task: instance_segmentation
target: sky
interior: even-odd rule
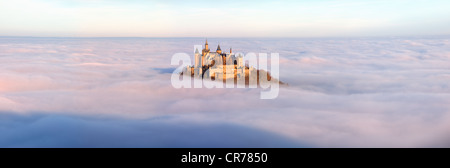
[[[0,36],[28,36],[51,37],[348,37],[371,36],[432,36],[450,35],[450,1],[446,0],[341,0],[337,1],[329,0],[289,0],[275,1],[259,0],[201,1],[167,0],[163,1],[147,0],[70,0],[63,1],[52,0],[0,0]]]

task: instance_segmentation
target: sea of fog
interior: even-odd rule
[[[289,84],[280,88],[279,95],[276,99],[266,100],[259,99],[261,89],[174,89],[171,84],[171,73],[177,66],[170,65],[171,57],[176,53],[187,53],[193,57],[194,45],[204,45],[204,38],[58,38],[0,37],[0,147],[450,147],[450,37],[394,38],[314,38],[310,39],[280,38],[208,38],[210,49],[215,50],[219,42],[223,51],[228,51],[231,46],[234,52],[253,53],[280,53],[280,80]]]

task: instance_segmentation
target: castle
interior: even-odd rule
[[[191,73],[191,76],[202,78],[213,79],[220,79],[224,80],[233,79],[237,80],[244,79],[246,74],[248,76],[249,71],[253,71],[257,69],[250,67],[244,66],[243,59],[242,55],[235,56],[230,47],[230,53],[222,52],[219,44],[215,52],[211,52],[207,39],[201,53],[196,48],[195,55],[195,62],[194,66],[187,66],[186,72]]]

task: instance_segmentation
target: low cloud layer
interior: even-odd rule
[[[209,39],[209,41],[220,41],[221,47],[233,47],[234,52],[280,52],[280,79],[290,85],[280,88],[279,98],[272,100],[259,100],[259,89],[174,89],[170,83],[170,70],[177,67],[170,66],[170,58],[174,53],[185,52],[192,55],[193,45],[202,44],[204,39],[93,38],[0,38],[0,107],[2,131],[8,133],[0,135],[0,146],[46,146],[63,147],[96,146],[100,144],[81,137],[75,142],[58,135],[58,131],[50,128],[61,126],[62,131],[75,132],[68,137],[80,137],[87,134],[103,137],[120,137],[130,131],[129,140],[120,141],[112,140],[104,144],[108,146],[197,147],[196,143],[183,143],[177,137],[182,132],[200,130],[204,134],[188,138],[209,141],[205,147],[242,147],[258,141],[249,137],[267,137],[258,147],[310,147],[449,147],[450,111],[450,86],[450,38],[395,38],[373,39]],[[239,137],[237,142],[219,141],[225,136]],[[155,118],[164,118],[157,123],[147,122]],[[138,137],[144,137],[147,141],[137,141]],[[159,136],[166,136],[164,140],[155,138]],[[160,144],[164,141],[172,143]]]
[[[75,116],[44,114],[46,115],[36,114],[25,116],[5,113],[0,115],[0,130],[2,133],[0,140],[1,147],[166,147],[170,148],[177,147],[245,147],[311,147],[306,145],[273,133],[253,128],[235,124],[217,123],[194,123],[177,119],[170,116],[161,116],[152,118],[137,120],[132,120],[113,118],[85,117]]]

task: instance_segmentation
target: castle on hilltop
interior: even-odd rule
[[[210,79],[216,81],[222,81],[228,83],[228,81],[234,81],[234,84],[243,85],[253,86],[262,84],[268,84],[273,83],[284,84],[284,83],[275,78],[273,78],[267,70],[262,69],[258,69],[250,65],[256,65],[256,57],[244,58],[242,54],[234,54],[231,48],[229,53],[227,53],[222,51],[220,45],[218,45],[215,52],[211,52],[207,39],[203,48],[202,46],[202,53],[199,52],[198,48],[195,49],[195,61],[194,65],[190,65],[183,68],[180,75],[186,75],[197,78],[204,79]],[[249,61],[249,65],[245,65],[245,61]],[[278,60],[278,56],[274,58]]]
[[[243,56],[241,55],[235,56],[230,47],[230,53],[223,52],[218,44],[216,51],[212,52],[209,47],[207,39],[201,53],[196,48],[195,55],[195,62],[194,66],[188,66],[186,70],[191,73],[191,76],[202,78],[219,79],[227,80],[230,79],[234,79],[236,80],[241,78],[245,79],[245,75],[252,71],[257,69],[245,66],[243,62]]]

